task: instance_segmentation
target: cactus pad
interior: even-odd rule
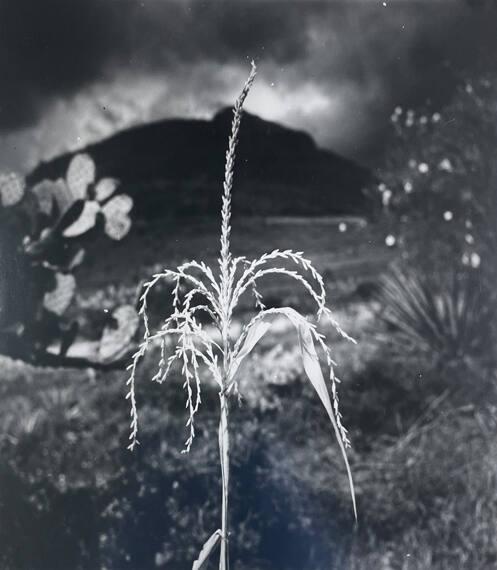
[[[79,154],[74,156],[69,165],[66,178],[68,186],[75,199],[84,199],[87,191],[88,185],[95,181],[95,164],[89,155],[85,154]]]
[[[102,178],[98,183],[95,188],[96,200],[102,202],[108,199],[115,191],[118,185],[118,181],[114,179],[110,178]]]
[[[74,202],[76,198],[72,193],[63,179],[59,179],[55,181],[44,180],[33,187],[31,191],[36,196],[40,210],[47,215],[51,215],[53,204],[54,199],[61,217],[70,207]]]
[[[75,254],[69,264],[69,270],[73,270],[80,265],[83,261],[85,257],[85,250],[81,248]]]
[[[76,282],[73,275],[69,274],[55,273],[56,285],[54,290],[45,293],[43,303],[44,307],[49,311],[59,316],[63,314],[70,304],[74,295],[76,287]]]
[[[125,352],[138,327],[139,319],[136,311],[134,307],[130,305],[123,305],[115,310],[112,314],[113,318],[117,321],[117,328],[106,327],[103,333],[100,344],[99,353],[99,360],[103,362],[119,357]]]
[[[35,196],[38,202],[38,205],[41,212],[47,215],[51,214],[53,206],[53,200],[55,197],[53,192],[53,188],[54,182],[47,180],[43,180],[43,181],[34,186],[31,191]]]
[[[83,209],[78,219],[70,225],[62,232],[65,237],[75,237],[81,235],[94,227],[96,221],[96,217],[100,210],[99,204],[95,201],[88,201],[84,203]]]
[[[105,217],[105,230],[108,236],[115,240],[120,240],[127,234],[131,226],[131,220],[128,215],[133,205],[132,197],[122,194],[113,198],[106,204],[102,207],[102,211]]]
[[[6,207],[12,206],[20,202],[24,195],[25,187],[25,180],[14,173],[10,173],[8,174],[0,174],[0,201],[3,206]]]

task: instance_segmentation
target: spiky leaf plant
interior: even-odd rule
[[[189,452],[195,435],[194,419],[201,403],[201,366],[205,366],[212,375],[219,388],[220,413],[219,442],[222,485],[222,513],[221,528],[215,531],[205,544],[192,569],[202,568],[215,547],[220,544],[220,570],[229,570],[228,556],[229,522],[228,517],[230,450],[228,422],[229,418],[229,398],[238,392],[236,373],[241,363],[271,327],[271,320],[276,316],[285,316],[297,331],[305,372],[318,394],[329,417],[345,463],[355,516],[356,512],[354,488],[346,451],[350,443],[338,409],[337,380],[334,371],[334,363],[324,335],[313,324],[291,307],[265,309],[263,297],[257,287],[261,278],[270,275],[282,275],[298,281],[315,301],[318,320],[326,316],[342,337],[355,343],[339,326],[326,304],[326,294],[322,277],[303,253],[290,250],[275,250],[253,260],[232,256],[230,247],[232,190],[235,156],[243,105],[255,77],[256,69],[253,61],[251,72],[235,104],[231,131],[226,158],[222,202],[222,216],[219,264],[218,268],[212,269],[202,262],[192,261],[182,264],[174,270],[167,269],[154,275],[144,286],[139,311],[144,323],[144,337],[129,366],[128,390],[127,394],[131,407],[131,428],[129,449],[133,450],[137,444],[138,422],[135,383],[137,365],[153,342],[161,345],[161,354],[154,380],[161,383],[165,380],[173,363],[179,361],[185,381],[188,435],[183,452]],[[150,329],[147,302],[150,292],[162,280],[171,280],[174,284],[171,314],[155,332]],[[258,313],[243,328],[237,339],[232,338],[231,327],[233,313],[242,296],[251,292],[255,297]],[[208,334],[198,318],[201,313],[209,317],[219,332],[217,340]],[[319,360],[316,345],[325,358],[332,390],[330,398]],[[166,356],[166,342],[170,336],[177,340],[172,355]],[[284,262],[296,265],[296,270],[291,270],[284,266]]]
[[[454,268],[450,271],[441,272],[435,276],[424,275],[402,266],[396,266],[381,279],[378,297],[381,307],[380,317],[386,326],[386,332],[379,335],[380,340],[384,340],[392,356],[401,359],[411,356],[419,359],[420,354],[435,365],[458,364],[472,360],[481,364],[495,365],[494,348],[496,338],[495,327],[497,312],[497,297],[494,291],[485,287],[478,271],[471,268]]]

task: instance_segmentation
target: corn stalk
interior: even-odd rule
[[[274,316],[287,318],[297,331],[304,370],[320,399],[329,417],[346,467],[354,511],[356,516],[355,493],[346,451],[350,443],[339,412],[337,386],[339,381],[334,372],[334,363],[324,335],[317,331],[317,327],[292,308],[265,309],[263,296],[257,288],[260,279],[268,275],[281,275],[296,280],[307,292],[316,303],[318,320],[326,316],[342,337],[355,343],[339,326],[326,304],[326,293],[322,277],[303,253],[290,250],[275,250],[253,260],[242,257],[232,258],[230,245],[231,223],[231,203],[235,156],[243,105],[255,77],[256,69],[253,61],[251,72],[235,104],[231,131],[226,157],[221,216],[220,256],[215,272],[203,262],[191,261],[183,264],[174,270],[167,269],[154,275],[144,287],[139,310],[145,328],[144,337],[129,366],[128,390],[127,397],[131,404],[131,428],[129,449],[133,450],[138,443],[138,421],[135,384],[137,365],[153,341],[160,343],[161,353],[157,372],[152,379],[160,383],[165,380],[174,362],[180,362],[189,414],[187,423],[188,433],[184,452],[188,452],[195,436],[195,415],[201,402],[200,365],[206,367],[218,385],[220,406],[219,440],[222,492],[221,528],[215,531],[205,543],[197,559],[193,564],[193,570],[203,569],[214,549],[220,544],[219,570],[229,570],[229,480],[230,476],[229,397],[238,392],[236,374],[242,362],[271,327],[271,321]],[[158,282],[164,279],[173,281],[172,314],[164,320],[162,327],[154,333],[150,330],[147,309],[148,295]],[[245,293],[253,293],[258,311],[251,321],[245,325],[237,339],[232,339],[230,333],[233,312]],[[199,311],[207,315],[218,330],[220,343],[207,333],[195,317]],[[322,371],[316,346],[325,357],[332,393],[330,397]],[[171,336],[177,338],[175,351],[166,358],[166,339]],[[295,270],[273,264],[277,261],[297,266]]]

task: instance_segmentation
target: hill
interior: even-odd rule
[[[225,151],[231,123],[231,109],[223,109],[210,120],[170,119],[127,129],[81,150],[90,154],[96,163],[99,177],[110,176],[120,179],[122,189],[135,199],[135,216],[140,219],[216,214],[219,210]],[[353,162],[328,151],[319,148],[308,134],[290,129],[247,113],[242,120],[235,178],[234,215],[306,215],[359,214],[367,212],[367,201],[362,190],[371,180],[370,172]],[[31,183],[45,178],[54,179],[64,175],[73,153],[69,153],[38,165],[28,178]]]

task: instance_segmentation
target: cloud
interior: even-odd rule
[[[55,97],[73,92],[83,84],[96,80],[112,53],[112,37],[119,33],[112,15],[114,2],[88,2],[84,0],[33,2],[29,0],[18,0],[11,2],[3,0],[0,4],[0,20],[2,27],[0,38],[0,75],[2,82],[0,93],[0,127],[6,130],[31,124],[37,119],[47,104]]]
[[[296,5],[283,11],[276,4],[264,5],[249,3],[168,1],[62,0],[48,0],[41,2],[30,0],[2,1],[0,5],[0,20],[2,27],[0,38],[0,75],[2,82],[0,93],[0,129],[6,131],[27,126],[36,121],[55,98],[71,95],[88,85],[101,80],[119,68],[165,73],[181,66],[207,60],[223,63],[248,57],[266,56],[275,61],[293,61],[305,51],[306,38],[305,13],[303,18],[297,18]]]
[[[388,0],[386,8],[377,0],[354,1],[220,0],[206,2],[198,0],[48,0],[41,2],[0,0],[0,76],[3,82],[0,91],[0,166],[27,169],[35,162],[139,122],[173,116],[209,116],[222,105],[231,103],[246,73],[249,58],[259,61],[260,76],[248,101],[248,108],[264,117],[310,131],[320,143],[352,156],[366,158],[381,148],[381,141],[390,111],[397,104],[416,107],[430,97],[436,106],[449,99],[459,72],[474,68],[482,52],[496,53],[495,19],[482,10],[471,9],[463,0],[428,1]]]

